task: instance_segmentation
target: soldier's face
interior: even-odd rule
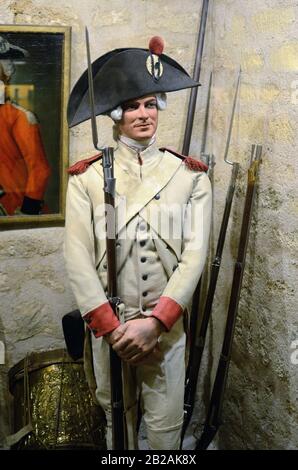
[[[148,96],[142,98],[131,100],[122,105],[123,111],[123,115],[119,125],[120,134],[133,139],[136,140],[150,139],[156,132],[158,121],[158,113],[156,97],[154,96]]]

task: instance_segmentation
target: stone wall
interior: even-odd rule
[[[207,151],[214,154],[216,161],[214,172],[214,212],[210,256],[214,254],[231,168],[222,161],[235,83],[240,65],[243,70],[229,157],[240,163],[241,169],[226,242],[204,364],[199,386],[199,398],[192,428],[204,418],[205,405],[210,390],[221,345],[241,221],[251,144],[263,144],[263,159],[250,239],[226,398],[223,412],[224,424],[216,442],[219,449],[297,449],[297,366],[291,360],[298,334],[294,296],[297,243],[295,217],[297,213],[295,174],[298,94],[295,90],[298,65],[297,17],[298,7],[295,1],[268,0],[264,2],[239,0],[211,0],[199,96],[191,149],[191,153],[199,155],[209,75],[213,71],[213,79]],[[6,364],[0,366],[0,443],[5,447],[5,437],[9,432],[9,412],[6,375],[9,368],[29,352],[62,347],[61,316],[76,306],[66,276],[62,252],[63,228],[3,231],[0,236],[0,286],[1,298],[0,339],[6,343]],[[201,0],[132,0],[128,3],[121,0],[52,1],[40,0],[0,0],[0,24],[68,25],[72,27],[71,72],[72,85],[86,66],[84,35],[85,24],[89,28],[92,58],[97,57],[110,49],[127,46],[146,47],[151,36],[162,35],[166,43],[165,52],[176,59],[192,74],[201,6]],[[181,149],[187,105],[188,91],[168,95],[168,110],[160,114],[159,143]],[[86,122],[70,132],[70,162],[75,161],[93,151],[90,135],[90,125]],[[100,118],[100,144],[112,144],[111,123],[108,118]]]
[[[258,193],[256,199],[242,290],[223,418],[225,425],[219,434],[218,447],[234,449],[293,449],[298,447],[297,428],[297,392],[298,368],[291,361],[293,341],[297,339],[297,298],[295,294],[297,271],[297,136],[297,117],[298,103],[294,90],[297,85],[298,55],[297,27],[298,21],[298,7],[296,2],[262,1],[216,1],[213,8],[214,58],[213,66],[214,80],[213,105],[210,151],[216,156],[214,187],[214,235],[216,239],[223,205],[223,197],[226,190],[231,168],[223,162],[223,153],[232,98],[239,66],[242,68],[241,85],[229,157],[233,161],[241,163],[241,175],[237,188],[226,246],[213,315],[212,331],[213,349],[213,365],[217,361],[223,324],[229,300],[232,265],[237,254],[237,246],[251,144],[258,143],[263,145],[263,152]]]

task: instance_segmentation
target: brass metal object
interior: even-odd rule
[[[93,402],[85,377],[82,360],[73,361],[64,349],[32,353],[16,364],[9,372],[9,378],[10,390],[14,398],[14,433],[22,438],[11,447],[15,449],[47,449],[76,450],[80,449],[87,450],[98,450],[105,449],[105,421],[104,414],[101,408]]]

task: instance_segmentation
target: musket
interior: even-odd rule
[[[201,12],[199,31],[196,49],[196,56],[193,75],[193,79],[199,82],[200,76],[205,36],[208,13],[209,0],[203,0]],[[188,109],[182,151],[183,155],[188,155],[189,151],[195,111],[198,91],[198,86],[191,89],[188,107]],[[192,348],[193,343],[192,332],[196,330],[197,314],[197,307],[195,312],[191,311],[189,328],[190,332],[190,347]],[[198,305],[200,296],[200,280],[194,292],[193,297],[192,305]],[[209,114],[210,95],[208,92],[207,107],[207,113]],[[181,437],[181,447],[182,444],[186,428],[183,427]],[[188,381],[189,364],[186,373],[186,385]],[[207,132],[206,118],[205,120],[204,132]],[[211,79],[209,82],[209,93],[211,88]],[[206,143],[206,137],[204,140]]]
[[[232,285],[223,343],[209,405],[206,420],[202,434],[196,444],[196,450],[206,450],[216,434],[221,423],[221,416],[224,396],[228,375],[229,366],[231,358],[232,346],[242,283],[249,237],[250,228],[256,190],[256,185],[261,159],[262,147],[253,145],[252,148],[251,163],[248,172],[248,180],[239,242],[237,259],[235,263]]]
[[[182,448],[183,440],[192,415],[195,395],[196,380],[193,374],[194,370],[195,354],[197,329],[201,291],[202,275],[195,289],[192,300],[192,306],[190,315],[189,330],[189,358],[186,372],[184,400],[184,418],[181,436],[181,443],[180,448]],[[201,154],[204,158],[205,162],[208,166],[210,172],[211,167],[209,167],[210,156],[206,154],[206,150],[209,116],[212,81],[212,72],[210,75],[208,90],[206,107],[203,130],[201,148]]]
[[[208,12],[209,0],[203,0],[203,4],[201,9],[201,13],[199,31],[196,49],[196,57],[194,66],[193,79],[198,82],[200,78],[202,59],[204,46],[206,27]],[[198,87],[192,87],[190,94],[186,123],[185,127],[182,151],[183,155],[188,155],[190,144],[197,98]],[[200,287],[200,280],[194,292],[192,305],[199,305]],[[193,332],[196,324],[197,310],[195,314],[191,313],[190,320],[190,332]],[[210,78],[209,85],[209,91],[207,101],[207,109],[206,114],[209,113],[211,82]],[[205,124],[203,133],[207,131],[208,115],[205,119]],[[190,339],[190,343],[192,344],[192,339]],[[206,137],[204,141],[206,144]],[[209,160],[208,160],[207,164],[208,166]],[[183,436],[181,442],[183,441]]]
[[[86,40],[88,67],[88,79],[91,117],[92,136],[94,147],[102,153],[102,161],[104,181],[104,200],[106,211],[106,242],[107,264],[107,296],[112,309],[122,323],[121,305],[121,301],[117,294],[117,277],[116,254],[116,234],[115,203],[115,183],[113,163],[113,147],[108,147],[98,148],[98,136],[96,122],[93,77],[90,54],[89,35],[86,27]],[[110,345],[110,371],[111,393],[112,417],[112,434],[113,450],[120,450],[127,449],[127,440],[124,410],[122,374],[122,361]]]
[[[195,81],[199,81],[200,77],[201,67],[205,36],[206,27],[208,12],[209,0],[203,0],[198,38],[196,52],[196,58],[194,67],[193,78]],[[184,155],[188,155],[193,125],[197,96],[198,91],[198,87],[191,88],[191,90],[188,108],[188,112],[187,117],[183,143],[182,152]]]
[[[186,376],[186,383],[184,401],[184,421],[181,436],[182,441],[191,418],[194,407],[196,391],[202,357],[205,345],[207,330],[212,310],[213,301],[215,293],[222,256],[230,214],[239,168],[239,163],[228,161],[228,156],[233,126],[236,104],[239,90],[241,70],[240,69],[238,76],[233,102],[227,138],[224,155],[224,161],[232,166],[232,171],[229,185],[226,197],[225,206],[218,239],[215,257],[211,266],[210,280],[205,303],[201,322],[198,330],[197,324],[201,282],[199,282],[194,295],[190,323],[190,331],[192,332],[190,344],[189,361]],[[205,134],[207,133],[206,126],[206,118],[205,120],[204,133],[202,142],[206,141]],[[205,153],[205,147],[206,143],[204,143],[202,149],[202,153]],[[211,76],[209,84],[211,87]],[[207,111],[209,107],[207,100]]]

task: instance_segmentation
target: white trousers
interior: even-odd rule
[[[183,422],[184,389],[185,375],[185,335],[182,316],[172,328],[170,332],[162,334],[159,340],[159,344],[162,355],[162,359],[154,364],[137,366],[131,366],[123,362],[123,373],[124,405],[126,417],[129,449],[137,449],[136,423],[139,393],[141,398],[141,406],[147,433],[149,448],[156,450],[172,450],[179,449],[181,430]],[[111,404],[110,383],[109,346],[103,338],[92,338],[92,348],[94,368],[97,388],[96,393],[97,400],[105,411],[107,422],[107,447],[111,450]]]

